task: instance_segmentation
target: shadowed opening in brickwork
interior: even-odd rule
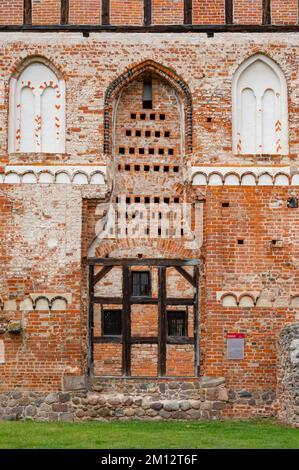
[[[195,260],[139,258],[133,259],[94,258],[89,260],[89,369],[91,375],[99,376],[134,377],[199,377],[199,261]]]

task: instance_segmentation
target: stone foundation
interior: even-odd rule
[[[118,420],[169,420],[173,419],[180,420],[217,419],[231,417],[243,418],[257,416],[273,416],[274,412],[273,406],[275,397],[274,392],[255,392],[227,390],[224,378],[204,378],[200,380],[166,380],[160,379],[153,381],[146,379],[100,379],[88,384],[89,389],[65,392],[50,393],[42,392],[24,392],[16,391],[0,394],[0,420],[22,420],[27,419],[45,421],[65,421],[69,422],[91,420],[101,421]]]

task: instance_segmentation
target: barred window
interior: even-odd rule
[[[135,296],[150,296],[151,294],[151,285],[150,272],[148,271],[134,271],[136,272],[132,272],[132,295]]]
[[[185,311],[168,311],[167,314],[167,322],[168,326],[167,330],[168,332],[168,336],[183,337],[187,336],[187,312]]]
[[[105,336],[118,336],[122,334],[122,311],[120,310],[103,310],[102,315],[102,335]]]

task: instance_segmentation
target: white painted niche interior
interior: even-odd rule
[[[18,77],[11,77],[10,84],[9,123],[9,153],[28,152],[63,153],[65,150],[65,85],[64,80],[59,79],[53,70],[42,62],[36,61],[29,64],[21,73]]]
[[[235,154],[288,154],[288,113],[287,90],[286,80],[282,71],[278,65],[271,59],[261,54],[258,54],[248,59],[239,67],[234,76],[232,93],[233,101],[233,150]]]

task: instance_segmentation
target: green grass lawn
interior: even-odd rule
[[[176,422],[126,422],[100,423],[93,422],[73,424],[69,423],[12,422],[0,422],[0,449],[18,448],[25,449],[53,449],[57,448],[68,449],[108,449],[119,448],[126,449],[143,448],[148,449],[155,448],[160,449],[175,448],[179,449],[190,448],[253,449],[257,448],[278,449],[299,448],[299,430],[294,429],[279,425],[270,420],[256,420],[252,421],[210,421]]]

